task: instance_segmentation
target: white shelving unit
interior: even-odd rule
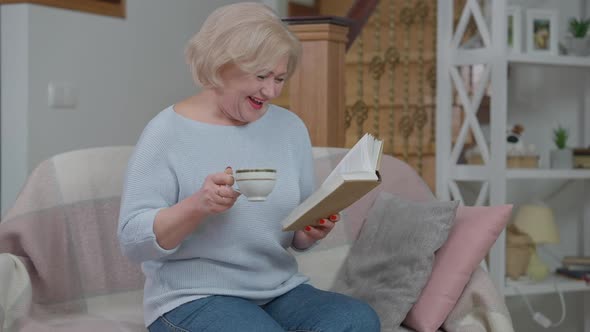
[[[584,205],[580,210],[580,236],[578,254],[590,255],[590,187],[590,170],[524,169],[507,169],[506,164],[506,139],[508,107],[508,66],[521,64],[542,66],[575,67],[588,72],[586,85],[590,86],[590,57],[560,56],[521,54],[508,54],[506,20],[507,0],[484,1],[492,21],[487,22],[479,0],[467,0],[454,30],[453,2],[438,0],[437,69],[437,104],[436,133],[437,153],[436,157],[437,177],[436,189],[438,197],[443,200],[457,199],[463,201],[458,182],[463,181],[478,182],[482,185],[474,205],[499,205],[507,203],[507,181],[524,179],[543,180],[575,180],[584,183]],[[489,253],[489,273],[494,283],[505,296],[524,294],[541,294],[556,293],[556,288],[563,292],[581,292],[584,297],[584,312],[590,312],[590,287],[584,282],[552,275],[542,282],[514,281],[505,278],[505,233],[503,232]],[[459,158],[464,147],[469,129],[481,153],[484,165],[473,165],[459,164]],[[580,103],[579,144],[585,146],[590,146],[590,102],[581,94]],[[479,87],[472,94],[468,94],[458,67],[467,65],[484,65]],[[476,115],[488,85],[491,91],[490,122],[490,139],[486,140]],[[483,47],[478,49],[461,49],[460,43],[470,20],[475,20]],[[456,94],[461,104],[465,121],[454,142],[452,128],[453,98]],[[590,332],[590,317],[584,317],[583,331]],[[585,0],[581,0],[580,12],[585,12]]]
[[[508,55],[508,61],[511,63],[534,64],[539,65],[549,65],[564,66],[585,67],[590,68],[590,57],[569,56],[561,55],[536,55],[526,54],[512,54]]]
[[[507,296],[522,294],[528,295],[535,294],[543,294],[554,293],[558,289],[562,292],[573,292],[586,291],[590,290],[589,286],[583,281],[574,280],[555,275],[551,275],[541,282],[521,281],[516,281],[508,280],[504,289],[504,294]]]

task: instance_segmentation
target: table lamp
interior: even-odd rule
[[[540,259],[537,254],[537,246],[541,244],[546,244],[551,243],[555,244],[559,243],[559,236],[554,217],[553,211],[547,206],[539,204],[528,204],[520,207],[514,219],[514,225],[523,232],[529,235],[535,245],[527,270],[527,274],[534,280],[539,281],[544,279],[549,274],[549,268]]]

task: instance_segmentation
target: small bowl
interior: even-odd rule
[[[236,169],[234,177],[235,181],[238,187],[238,191],[248,199],[248,201],[265,201],[267,196],[272,192],[276,182],[276,169]]]

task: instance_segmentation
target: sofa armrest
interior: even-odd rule
[[[4,330],[9,330],[18,319],[26,317],[28,315],[32,297],[32,291],[30,279],[27,270],[19,258],[11,254],[5,253],[0,253],[0,332]]]

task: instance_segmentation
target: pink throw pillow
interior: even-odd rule
[[[430,277],[420,296],[404,320],[404,324],[418,332],[433,332],[438,330],[454,307],[471,277],[472,273],[485,257],[492,246],[510,219],[513,205],[502,205],[500,206],[478,206],[474,207],[462,206],[458,208],[455,223],[444,245],[436,252],[434,264]]]

